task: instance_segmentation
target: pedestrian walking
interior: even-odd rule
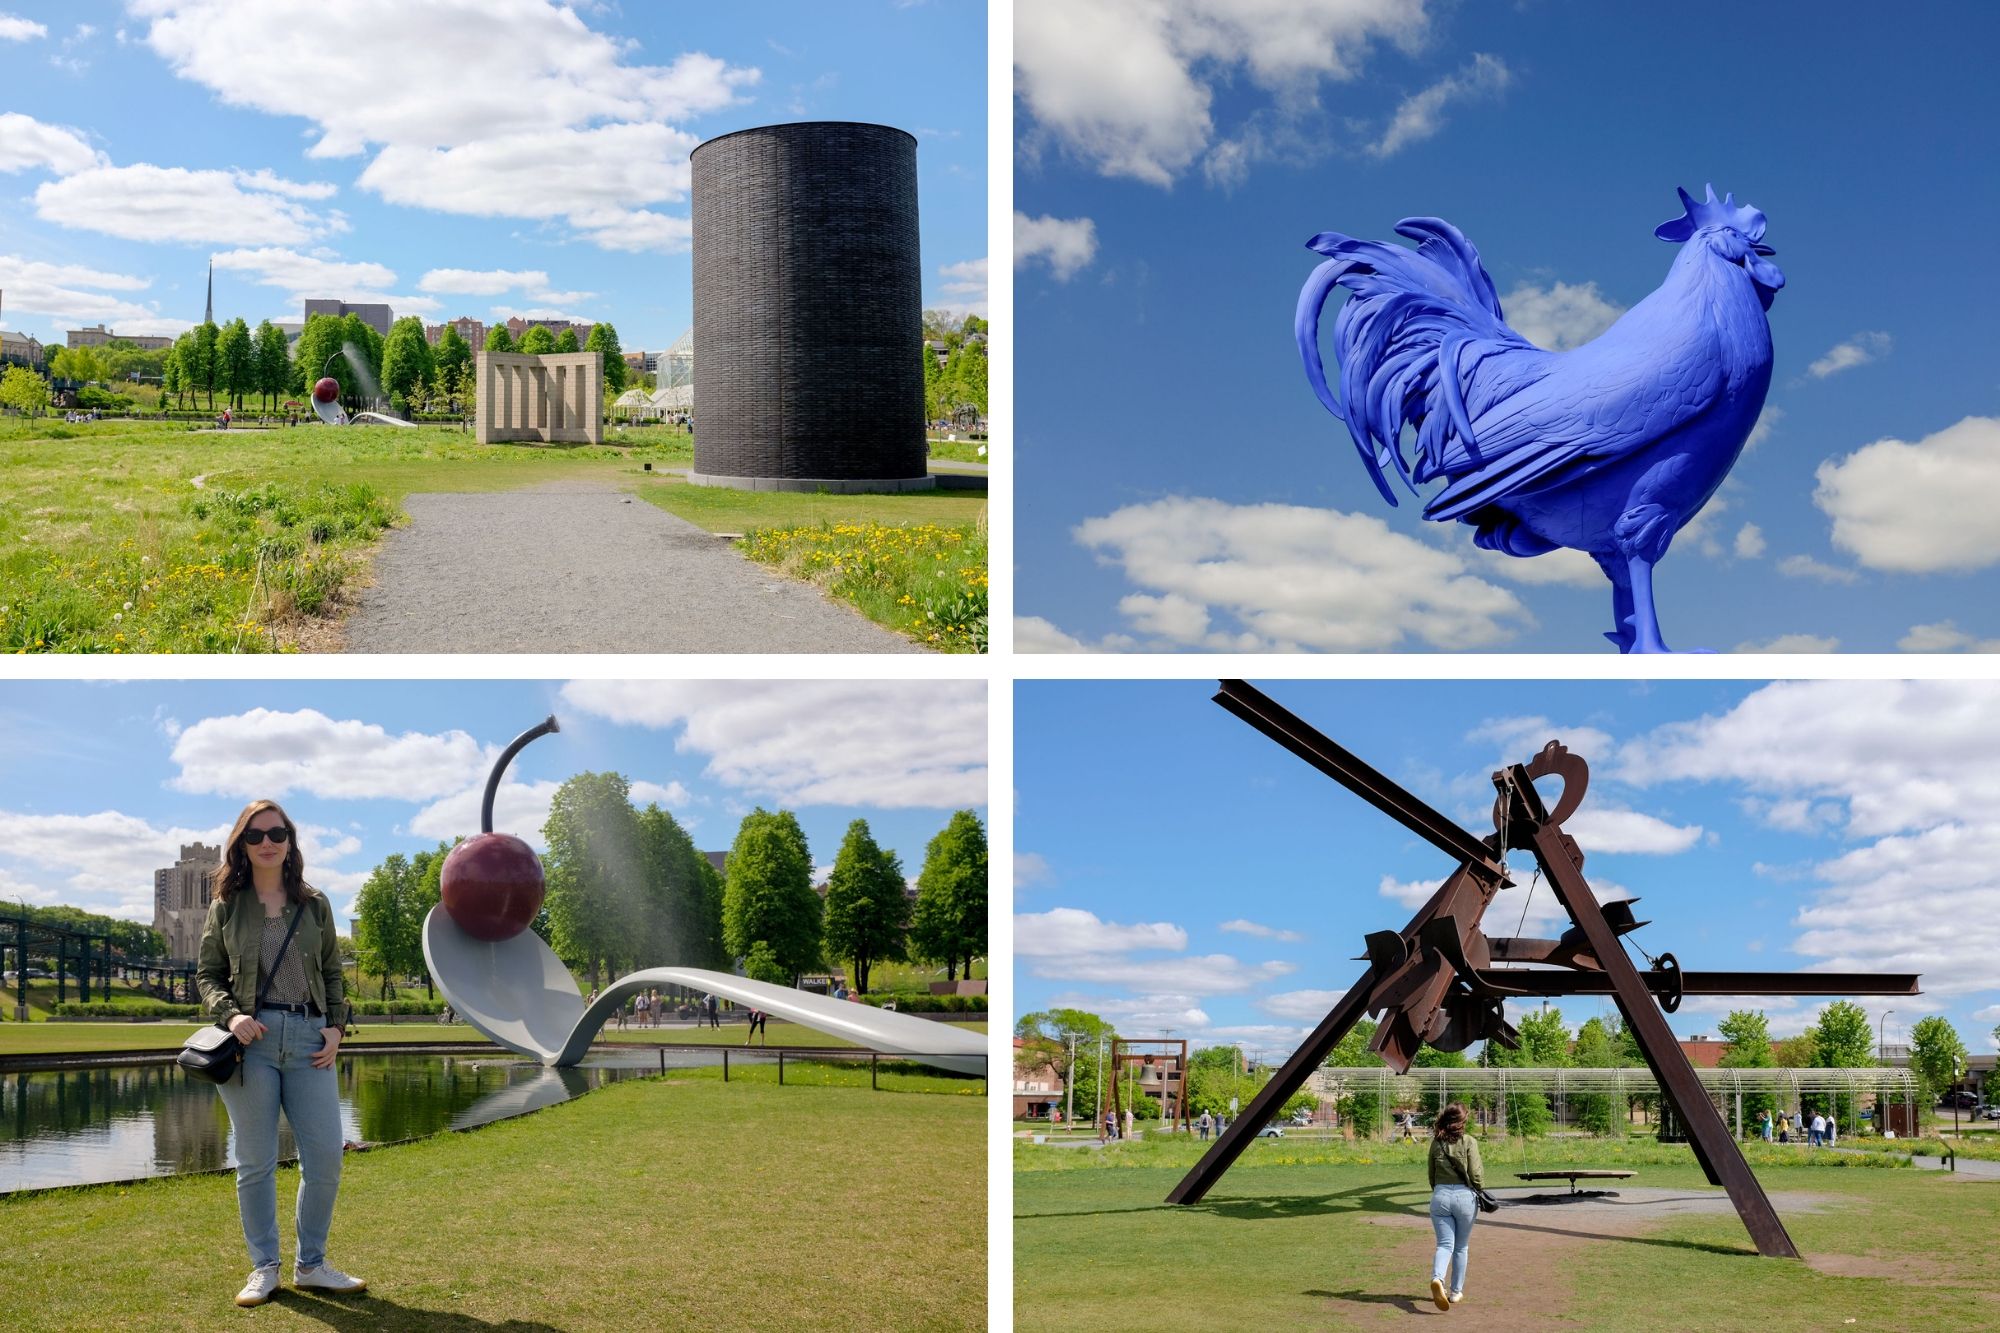
[[[1446,1311],[1463,1299],[1469,1256],[1470,1235],[1478,1209],[1478,1192],[1483,1189],[1483,1169],[1477,1141],[1466,1132],[1469,1115],[1464,1104],[1449,1103],[1434,1121],[1427,1173],[1432,1190],[1430,1212],[1436,1243],[1429,1289],[1435,1306]]]
[[[1826,1122],[1823,1115],[1816,1112],[1811,1122],[1809,1146],[1818,1147],[1823,1145],[1826,1129]]]
[[[218,1087],[234,1141],[240,1222],[254,1270],[234,1301],[245,1308],[268,1302],[281,1285],[275,1173],[278,1155],[278,1118],[281,1106],[299,1152],[300,1176],[296,1204],[294,1285],[346,1293],[365,1291],[366,1283],[327,1264],[326,1249],[341,1173],[344,1140],[335,1064],[348,1012],[333,910],[326,896],[305,882],[297,828],[277,803],[261,799],[245,807],[235,821],[211,880],[211,901],[200,945],[196,981],[205,1011],[243,1044],[236,1076]]]
[[[1826,1145],[1830,1147],[1837,1143],[1837,1124],[1834,1116],[1830,1113],[1826,1118]]]
[[[1763,1110],[1761,1121],[1761,1135],[1764,1141],[1768,1143],[1773,1140],[1773,1113],[1768,1107]]]

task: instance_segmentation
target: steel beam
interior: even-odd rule
[[[1688,1128],[1690,1145],[1710,1182],[1724,1186],[1761,1255],[1798,1258],[1795,1245],[1692,1068],[1634,964],[1623,949],[1576,863],[1580,858],[1574,842],[1548,816],[1523,766],[1510,766],[1512,797],[1508,804],[1509,843],[1526,842],[1566,911],[1582,930],[1613,988],[1613,996],[1660,1088]]]
[[[1679,990],[1686,995],[1919,995],[1917,974],[1722,972],[1681,972]],[[1615,988],[1604,971],[1561,968],[1535,969],[1511,967],[1480,969],[1474,974],[1480,984],[1518,996],[1613,995]],[[1665,972],[1642,971],[1637,974],[1649,992],[1668,992],[1674,989],[1673,979]]]
[[[1495,850],[1486,841],[1477,838],[1244,681],[1223,679],[1213,700],[1448,855],[1455,862],[1471,862],[1502,883],[1510,882]]]

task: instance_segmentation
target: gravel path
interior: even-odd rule
[[[471,652],[720,653],[751,652],[915,652],[918,646],[826,597],[811,585],[769,572],[694,525],[618,490],[595,483],[560,483],[499,494],[412,494],[404,502],[411,522],[388,533],[373,562],[374,582],[343,626],[346,651],[361,653]]]

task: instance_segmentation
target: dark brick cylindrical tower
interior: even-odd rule
[[[742,130],[705,142],[692,155],[692,190],[696,443],[693,481],[758,489],[847,490],[929,486],[923,407],[921,276],[915,138],[902,130],[871,124],[826,122],[778,125]]]

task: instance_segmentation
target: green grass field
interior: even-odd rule
[[[1213,1330],[1359,1326],[1435,1312],[1424,1289],[1433,1248],[1421,1154],[1408,1146],[1373,1144],[1309,1146],[1260,1140],[1199,1205],[1180,1207],[1163,1202],[1203,1145],[1134,1143],[1109,1149],[1016,1148],[1015,1190],[1016,1328],[1138,1327],[1133,1314],[1159,1299],[1163,1272],[1172,1274],[1177,1321]],[[1779,1209],[1805,1263],[1759,1259],[1734,1211],[1641,1223],[1608,1223],[1581,1237],[1542,1223],[1551,1210],[1503,1209],[1474,1229],[1467,1303],[1450,1313],[1455,1324],[1478,1328],[1778,1330],[1990,1326],[2000,1308],[2000,1271],[1989,1259],[1988,1237],[2000,1208],[2000,1182],[1903,1168],[1867,1169],[1867,1160],[1825,1153],[1807,1161],[1752,1146],[1751,1161],[1767,1191],[1812,1202]],[[1638,1170],[1631,1186],[1712,1192],[1685,1148],[1582,1141],[1534,1144],[1526,1167],[1561,1164]],[[1485,1152],[1489,1186],[1515,1187],[1516,1149],[1495,1143]]]
[[[70,1022],[0,1023],[0,1055],[162,1049],[178,1048],[195,1025],[194,1019],[159,1022]],[[345,1039],[348,1045],[382,1042],[481,1042],[485,1039],[465,1024],[389,1023],[362,1018],[358,1029]],[[742,1045],[745,1025],[739,1022],[714,1029],[664,1027],[656,1029],[605,1029],[599,1039],[619,1043],[686,1045]],[[773,1020],[767,1024],[768,1045],[835,1048],[853,1045],[807,1027]],[[986,1024],[953,1023],[952,1029],[986,1032]]]
[[[1,1199],[0,1304],[32,1328],[209,1329],[239,1321],[262,1328],[570,1330],[652,1328],[985,1328],[985,1101],[968,1096],[907,1096],[672,1076],[619,1083],[522,1119],[347,1158],[329,1252],[331,1262],[370,1281],[369,1295],[332,1298],[291,1289],[253,1314],[229,1304],[247,1269],[232,1180],[223,1174]],[[280,1169],[280,1226],[289,1277],[295,1168]]]
[[[734,532],[821,522],[937,523],[982,528],[983,494],[948,492],[885,496],[799,496],[695,487],[646,467],[685,466],[692,458],[689,436],[659,431],[610,432],[602,446],[514,444],[482,446],[453,426],[194,431],[185,423],[108,421],[76,425],[0,417],[0,472],[9,482],[0,501],[0,652],[158,652],[315,651],[337,646],[337,624],[367,576],[368,554],[385,529],[402,520],[402,501],[410,493],[508,490],[560,479],[592,479],[627,488],[711,531]]]

